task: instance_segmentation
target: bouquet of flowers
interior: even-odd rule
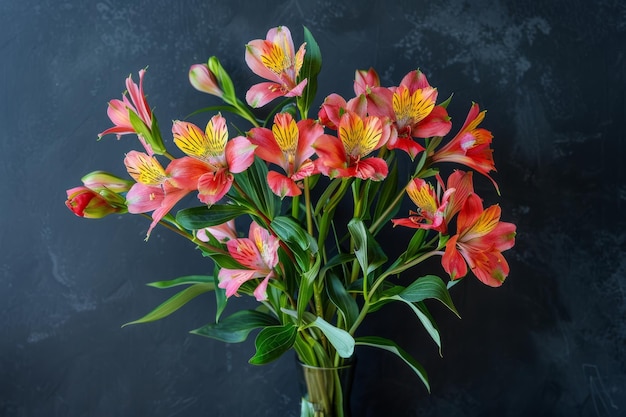
[[[491,147],[492,133],[479,126],[486,114],[473,102],[464,124],[453,134],[447,108],[451,100],[438,102],[438,93],[419,69],[408,73],[397,86],[383,87],[374,69],[356,71],[353,98],[346,99],[335,93],[326,96],[313,119],[310,115],[322,62],[320,49],[310,31],[304,27],[304,43],[296,50],[288,27],[270,28],[265,39],[251,40],[245,47],[245,62],[255,74],[266,80],[250,87],[242,101],[230,77],[216,56],[190,67],[189,78],[193,88],[221,99],[222,103],[202,110],[211,114],[205,127],[175,119],[170,132],[177,153],[167,151],[158,122],[144,95],[145,70],[140,71],[137,85],[129,75],[122,98],[109,101],[108,115],[114,125],[100,134],[135,135],[142,150],[129,150],[123,161],[130,180],[99,170],[82,177],[83,185],[67,191],[67,207],[80,217],[99,218],[116,213],[141,214],[151,219],[146,238],[159,225],[193,242],[211,262],[208,273],[152,283],[157,288],[185,287],[132,325],[162,319],[202,293],[214,292],[217,312],[213,321],[191,333],[232,343],[245,341],[252,331],[259,330],[250,364],[267,364],[293,348],[304,366],[339,369],[353,356],[355,346],[369,346],[392,352],[407,364],[428,388],[428,377],[423,367],[394,341],[374,335],[356,335],[365,317],[390,302],[402,303],[440,347],[440,333],[424,301],[434,299],[458,315],[448,290],[470,272],[487,286],[500,287],[510,271],[502,252],[514,246],[515,224],[500,221],[501,209],[497,204],[486,207],[473,188],[474,171],[491,180],[497,192],[499,188],[489,174],[495,170]],[[331,374],[330,380],[307,381],[320,389],[302,402],[309,415],[344,415],[337,374]],[[391,258],[378,241],[399,228],[412,228],[412,237],[401,244],[402,253]],[[221,316],[233,296],[254,296],[259,307]],[[444,278],[420,271],[419,264],[432,257],[440,257]],[[197,207],[175,207],[190,192],[198,196]],[[229,128],[225,114],[234,114],[250,126]],[[412,277],[408,286],[398,284],[398,275]],[[254,109],[270,105],[262,117]],[[400,212],[405,202],[413,209]]]

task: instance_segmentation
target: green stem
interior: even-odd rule
[[[398,274],[414,266],[435,255],[441,255],[444,253],[439,250],[433,250],[422,255],[407,263],[387,271],[377,278],[369,292],[363,294],[364,300],[364,304],[357,318],[348,332],[353,335],[367,314],[371,305],[371,298],[378,288],[384,281],[388,277],[392,275]]]

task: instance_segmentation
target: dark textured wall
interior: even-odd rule
[[[96,168],[123,174],[122,157],[131,138],[95,140],[97,133],[107,128],[106,101],[121,96],[125,76],[149,65],[146,88],[160,122],[183,117],[208,102],[187,84],[187,67],[218,54],[242,91],[256,79],[242,61],[245,42],[263,37],[270,26],[288,25],[299,42],[303,24],[313,31],[325,56],[320,91],[351,94],[354,69],[375,66],[386,84],[396,84],[407,71],[420,67],[444,97],[455,92],[451,113],[459,127],[472,100],[489,110],[485,126],[492,130],[504,220],[518,223],[517,246],[507,254],[513,272],[503,287],[494,291],[471,279],[452,289],[462,321],[436,309],[444,344],[443,359],[404,308],[390,308],[373,315],[364,328],[391,336],[420,360],[431,374],[432,395],[392,354],[361,349],[353,399],[355,416],[626,416],[626,285],[624,127],[626,116],[626,7],[621,0],[583,1],[356,1],[104,1],[3,0],[0,4],[0,156],[0,221],[0,415],[7,417],[96,416],[296,416],[299,399],[291,356],[262,368],[247,365],[254,343],[227,345],[186,333],[208,322],[215,311],[210,296],[199,299],[163,322],[120,329],[121,324],[144,314],[170,294],[143,286],[147,282],[207,271],[209,265],[191,245],[160,228],[144,243],[147,222],[139,216],[112,216],[97,222],[75,218],[63,205],[65,189],[78,185],[80,176]]]

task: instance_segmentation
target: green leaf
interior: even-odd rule
[[[442,279],[434,275],[426,275],[412,282],[404,291],[397,295],[408,302],[420,302],[426,299],[436,299],[443,303],[446,306],[460,318],[460,316],[454,305],[448,289]]]
[[[133,324],[137,324],[150,322],[158,320],[168,316],[180,308],[195,297],[214,289],[213,283],[201,283],[199,284],[195,284],[181,291],[170,298],[143,317],[137,320],[124,324],[122,327]]]
[[[395,342],[381,337],[371,336],[361,337],[356,339],[356,345],[368,346],[378,348],[393,353],[402,359],[417,375],[422,380],[429,393],[430,391],[430,387],[427,374],[422,365],[418,362],[408,353],[398,346]]]
[[[192,331],[191,333],[223,341],[229,343],[239,343],[245,341],[250,332],[258,328],[278,325],[278,321],[274,317],[262,312],[254,310],[241,310],[225,318],[217,323],[211,323]]]
[[[190,275],[181,277],[171,280],[152,282],[145,285],[153,287],[162,289],[169,288],[180,285],[196,284],[201,283],[213,283],[213,276],[197,275]]]
[[[235,179],[245,194],[245,196],[241,196],[244,200],[253,202],[252,209],[256,211],[261,211],[265,216],[271,220],[278,215],[280,208],[280,198],[272,192],[267,183],[267,168],[266,163],[256,156],[254,163],[246,170],[241,173],[235,174]]]
[[[440,355],[442,354],[441,347],[442,349],[440,333],[432,317],[423,303],[419,302],[414,303],[404,299],[398,295],[384,298],[379,301],[384,302],[388,300],[399,301],[404,303],[412,309],[426,330],[438,347]]]
[[[427,230],[420,228],[416,230],[407,247],[407,249],[404,255],[404,260],[408,263],[410,259],[416,257],[421,249],[425,238],[427,234]]]
[[[311,298],[312,298],[315,286],[315,282],[320,268],[321,258],[317,256],[315,265],[311,268],[303,273],[301,278],[298,292],[297,305],[298,320],[302,320],[303,314],[307,307]]]
[[[248,362],[255,365],[260,365],[269,363],[279,358],[282,354],[286,352],[294,345],[298,328],[293,324],[289,323],[284,325],[265,327],[257,336],[255,340],[256,352],[254,356]]]
[[[386,262],[387,257],[380,246],[376,241],[372,234],[368,231],[363,222],[359,219],[353,218],[348,224],[348,228],[355,245],[354,253],[363,271],[364,276],[366,276]]]
[[[128,112],[130,121],[133,128],[138,135],[142,136],[146,143],[150,145],[155,154],[163,155],[166,151],[166,149],[158,132],[158,126],[155,132],[150,131],[156,127],[156,117],[153,115],[151,126],[147,126],[141,118],[133,111],[129,109]]]
[[[298,264],[303,271],[308,271],[311,267],[311,262],[312,258],[317,252],[317,243],[296,221],[289,217],[283,216],[278,216],[271,222],[270,227],[282,241],[288,243],[289,247],[296,257]]]
[[[316,317],[314,321],[309,325],[316,327],[321,330],[336,350],[340,357],[347,358],[353,356],[355,343],[354,338],[345,330],[337,328],[320,317]]]
[[[248,213],[248,209],[241,206],[228,204],[222,205],[214,205],[210,207],[202,206],[184,209],[179,211],[176,215],[176,220],[180,225],[189,230],[195,230],[202,229],[207,227],[220,225],[241,215]]]
[[[303,27],[304,31],[304,40],[306,43],[306,51],[301,72],[298,78],[298,83],[304,79],[308,80],[303,92],[302,96],[297,99],[300,110],[303,118],[306,118],[308,111],[312,104],[315,98],[317,90],[317,77],[321,70],[322,64],[321,50],[312,34],[307,27]]]
[[[214,266],[214,270],[213,281],[215,289],[214,292],[216,300],[216,312],[215,321],[218,322],[227,304],[228,298],[226,297],[226,293],[225,289],[219,287],[219,281],[218,277],[219,271],[219,267]]]
[[[343,316],[346,328],[350,329],[358,317],[359,311],[358,306],[354,298],[349,294],[339,278],[335,274],[331,273],[326,280],[327,284],[326,288],[329,298]]]
[[[393,201],[398,192],[397,188],[398,180],[398,164],[394,163],[391,170],[389,172],[387,178],[383,181],[378,194],[378,198],[373,215],[373,219],[378,220],[389,207]],[[390,210],[382,221],[380,221],[377,230],[373,230],[373,234],[375,234],[399,211],[401,199],[396,204],[393,210]]]

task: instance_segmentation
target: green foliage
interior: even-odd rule
[[[356,339],[356,345],[369,346],[388,351],[394,354],[403,360],[416,374],[421,380],[430,393],[430,386],[427,374],[422,365],[414,359],[411,355],[401,348],[394,342],[385,338],[373,336],[368,336],[366,337],[360,337]]]
[[[210,323],[200,328],[191,331],[191,333],[223,341],[229,343],[239,343],[246,340],[250,332],[256,329],[279,325],[277,319],[271,315],[255,310],[240,310],[225,318],[219,322],[214,323]]]
[[[173,296],[141,318],[123,325],[123,327],[133,324],[147,323],[161,319],[168,316],[183,306],[194,298],[206,292],[214,290],[214,283],[198,283],[191,286]]]
[[[292,347],[295,342],[297,332],[297,328],[294,324],[288,323],[288,324],[277,326],[269,326],[264,328],[257,336],[255,340],[256,353],[248,362],[255,365],[261,365],[269,363],[277,359]]]

